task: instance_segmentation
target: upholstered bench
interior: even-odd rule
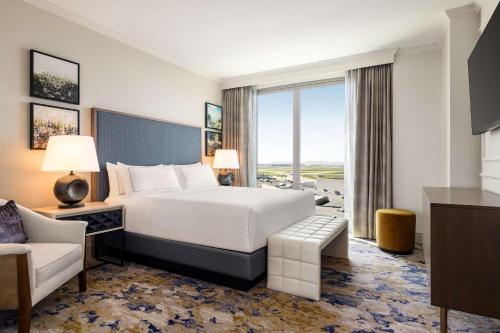
[[[335,257],[348,258],[348,237],[347,220],[333,217],[316,215],[307,218],[273,235],[268,238],[268,269],[267,288],[316,300],[320,300],[321,274],[321,254]]]

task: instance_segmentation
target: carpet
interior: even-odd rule
[[[167,272],[130,263],[123,267],[106,265],[88,272],[88,292],[78,293],[76,277],[34,307],[32,321],[32,332],[148,332],[152,333],[167,332],[348,332],[356,333],[375,332],[436,332],[439,328],[439,309],[431,306],[425,266],[422,262],[422,253],[419,249],[411,256],[392,255],[382,252],[371,243],[358,240],[350,240],[350,260],[324,257],[322,272],[322,296],[319,302],[265,289],[265,281],[247,293]],[[451,332],[500,332],[500,321],[450,310],[449,325]],[[0,332],[16,332],[16,314],[12,312],[0,312]]]

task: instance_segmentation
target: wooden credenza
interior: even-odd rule
[[[431,296],[431,304],[441,308],[441,332],[447,332],[447,310],[451,309],[500,319],[500,196],[480,189],[454,188],[437,188],[425,187],[424,192],[424,254],[429,277]]]

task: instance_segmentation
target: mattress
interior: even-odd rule
[[[125,209],[125,230],[130,232],[184,242],[242,252],[251,253],[266,246],[269,236],[306,217],[313,215],[315,211],[315,204],[313,194],[307,191],[279,190],[238,187],[220,187],[194,189],[142,195],[109,197],[106,202],[123,204]]]

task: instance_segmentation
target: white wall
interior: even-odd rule
[[[423,233],[422,220],[422,186],[446,186],[446,134],[445,130],[446,120],[442,105],[441,84],[442,86],[441,49],[435,49],[422,52],[416,52],[409,49],[402,49],[396,56],[394,66],[393,129],[393,144],[394,154],[393,158],[394,206],[400,208],[409,209],[417,213],[417,233]]]
[[[344,77],[347,70],[390,63],[394,63],[394,58],[397,48],[392,48],[361,54],[300,65],[288,67],[245,75],[234,77],[226,78],[222,80],[222,88],[225,89],[250,85],[256,85],[258,89],[261,89],[273,87],[335,78]]]
[[[482,164],[482,171],[481,175],[482,181],[481,187],[485,190],[500,194],[500,129],[496,129],[483,135]]]
[[[482,157],[482,188],[496,193],[500,194],[500,129],[497,129],[482,135],[483,142]],[[481,6],[481,31],[483,31],[492,15],[500,0],[482,0],[478,2]]]
[[[446,148],[445,149],[445,170],[446,186],[450,186],[450,116],[450,36],[449,32],[450,28],[450,22],[446,18],[445,23],[444,36],[441,53],[441,66],[442,76],[441,80],[442,102],[442,106],[445,117],[445,128],[444,128]]]
[[[483,31],[500,1],[500,0],[476,0],[476,1],[480,7],[481,11],[481,20],[480,31]]]
[[[468,72],[467,61],[479,37],[480,16],[476,9],[460,11],[447,11],[450,21],[450,145],[450,186],[459,187],[480,187],[480,151],[481,142],[479,136],[473,136],[471,132],[471,119]]]
[[[442,55],[442,66],[443,80],[441,86],[443,93],[443,107],[446,117],[446,172],[447,186],[460,187],[479,187],[481,167],[480,163],[481,145],[480,137],[472,135],[471,130],[470,102],[469,93],[467,60],[474,47],[479,35],[479,27],[480,23],[479,14],[476,6],[471,5],[462,7],[446,10],[447,17]]]
[[[221,90],[219,84],[87,29],[17,0],[1,0],[0,8],[0,197],[14,199],[20,203],[32,207],[56,203],[52,193],[53,182],[62,174],[41,173],[40,168],[44,152],[29,150],[29,101],[80,109],[81,135],[90,135],[90,107],[98,107],[196,125],[202,127],[204,123],[204,102],[220,104],[221,100]],[[81,73],[81,106],[76,106],[29,97],[29,48],[42,51],[79,62]]]
[[[448,10],[442,49],[427,52],[413,53],[403,50],[397,55],[394,66],[394,203],[396,207],[411,209],[417,212],[417,233],[422,232],[422,186],[433,186],[479,187],[481,167],[480,159],[481,151],[480,138],[471,134],[467,60],[479,36],[480,17],[476,7],[471,5],[464,7]],[[500,146],[500,136],[496,137],[486,137],[485,142]],[[498,148],[495,157],[498,163],[498,175],[500,175],[500,153]]]

